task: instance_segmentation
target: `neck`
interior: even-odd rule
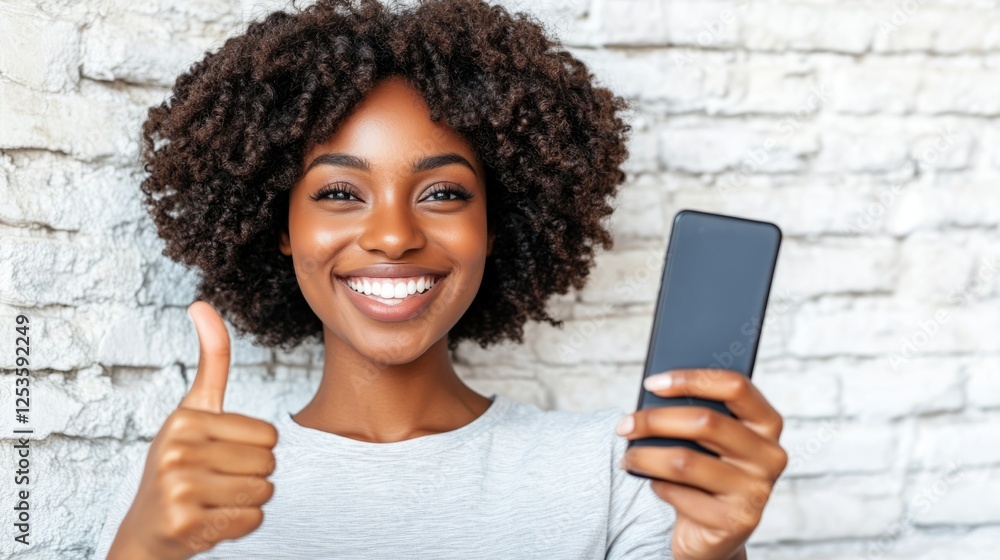
[[[325,360],[320,385],[312,400],[292,418],[300,425],[363,441],[382,443],[400,441],[426,435],[450,431],[466,425],[480,416],[490,406],[490,400],[469,388],[457,375],[452,365],[447,347],[447,337],[443,337],[415,360],[401,364],[382,364],[373,362],[332,333],[325,332]]]

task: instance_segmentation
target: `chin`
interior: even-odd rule
[[[371,337],[361,340],[350,340],[351,345],[372,363],[385,366],[399,365],[409,363],[419,358],[433,345],[435,341],[426,339],[426,332],[408,335],[404,334],[394,334],[381,337]],[[364,338],[364,333],[357,333],[358,338]]]

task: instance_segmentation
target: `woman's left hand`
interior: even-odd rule
[[[623,457],[622,467],[662,480],[651,480],[651,487],[660,498],[674,506],[677,514],[673,533],[672,552],[675,560],[735,560],[746,558],[745,543],[758,524],[774,484],[787,465],[788,455],[778,442],[783,426],[783,419],[746,376],[731,369],[678,369],[644,379],[644,388],[661,397],[699,397],[723,402],[736,419],[703,406],[656,407],[640,410],[623,418],[617,432],[630,440],[648,437],[666,437],[692,440],[718,454],[718,458],[683,447],[631,447]],[[668,381],[666,386],[656,386],[656,380]]]

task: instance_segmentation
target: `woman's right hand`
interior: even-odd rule
[[[230,364],[230,339],[222,318],[211,304],[197,300],[188,309],[197,330],[200,352],[197,372],[191,388],[178,407],[166,420],[151,444],[135,500],[122,522],[109,552],[108,559],[139,560],[143,558],[184,559],[214,547],[220,540],[239,538],[257,529],[263,521],[262,505],[273,496],[274,484],[266,479],[274,470],[275,460],[272,450],[277,441],[277,429],[268,422],[240,414],[222,412],[222,406]]]

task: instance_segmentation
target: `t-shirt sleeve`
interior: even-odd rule
[[[135,498],[144,468],[146,455],[142,454],[139,460],[131,463],[117,488],[117,492],[108,509],[103,527],[98,540],[94,560],[106,560],[108,552],[120,525]]]
[[[672,505],[660,498],[652,489],[648,479],[635,476],[620,468],[619,464],[627,447],[627,439],[613,433],[618,421],[625,413],[619,409],[611,418],[610,428],[614,442],[611,469],[611,491],[606,560],[673,559],[670,550],[676,513]]]

